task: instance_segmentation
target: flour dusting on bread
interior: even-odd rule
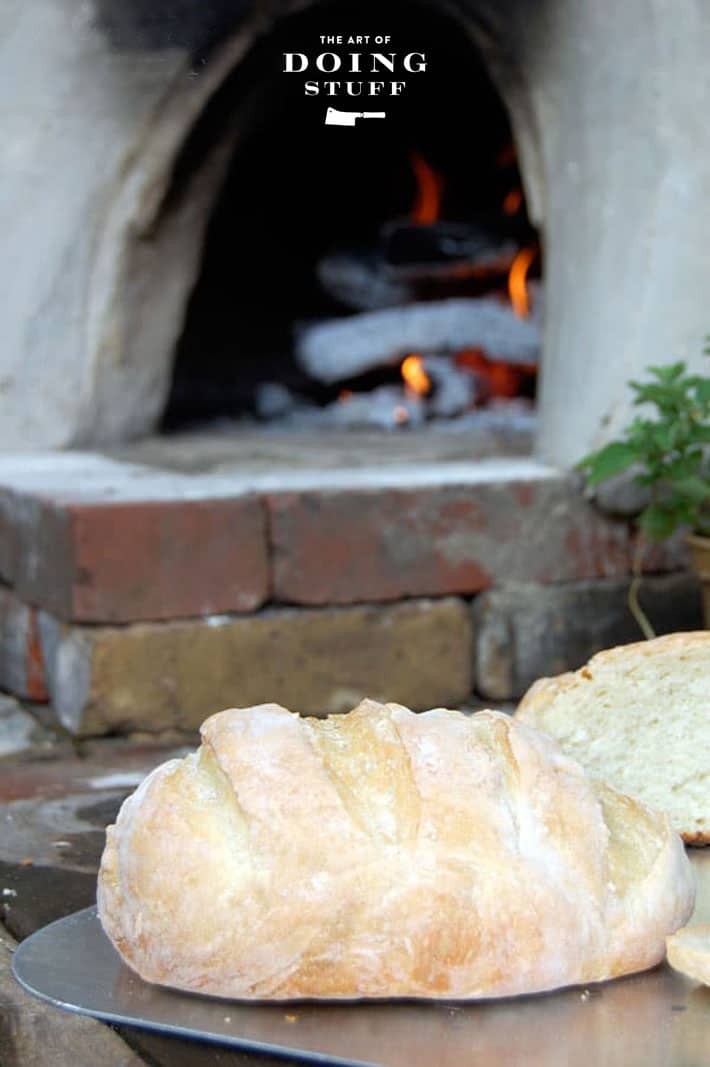
[[[108,835],[99,878],[99,915],[104,928],[126,962],[147,980],[198,992],[249,999],[398,997],[481,998],[533,992],[625,974],[655,965],[664,955],[665,936],[687,921],[695,893],[688,859],[666,818],[586,777],[581,767],[544,735],[498,712],[471,715],[440,709],[417,715],[398,705],[366,701],[348,715],[309,720],[275,705],[225,711],[206,720],[198,753],[157,769],[125,804]]]

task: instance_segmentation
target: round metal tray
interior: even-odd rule
[[[515,999],[471,1003],[395,1002],[261,1004],[227,1001],[183,993],[146,984],[124,965],[101,929],[94,907],[48,925],[24,941],[14,953],[13,968],[18,981],[32,993],[64,1009],[85,1014],[116,1024],[146,1028],[177,1036],[290,1057],[298,1062],[378,1067],[454,1067],[493,1065],[511,1067],[567,1067],[571,1064],[603,1064],[607,1067],[699,1067],[710,1063],[710,989],[694,984],[663,965],[639,975],[600,984]],[[710,921],[710,849],[690,851],[699,887],[694,921]]]

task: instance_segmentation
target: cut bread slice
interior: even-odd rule
[[[549,734],[592,775],[668,814],[672,824],[687,843],[710,844],[710,631],[673,634],[600,652],[578,671],[536,681],[523,698],[516,712],[517,717]]]
[[[710,986],[710,924],[700,924],[682,928],[674,934],[666,937],[666,945],[668,962],[676,970],[697,981]]]

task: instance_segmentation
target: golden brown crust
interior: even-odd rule
[[[693,832],[680,831],[680,835],[685,844],[697,847],[702,847],[710,845],[710,834],[701,831]]]
[[[223,712],[206,720],[200,752],[157,769],[124,805],[108,836],[99,879],[99,914],[105,929],[125,960],[147,980],[196,991],[241,998],[486,997],[525,993],[620,975],[655,964],[663,956],[665,935],[685,921],[692,907],[693,882],[681,843],[663,818],[593,782],[545,736],[495,711],[469,716],[441,709],[417,715],[399,706],[366,701],[348,715],[306,720],[275,705]]]

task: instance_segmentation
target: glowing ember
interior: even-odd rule
[[[521,363],[513,364],[498,360],[491,360],[479,349],[464,349],[457,353],[455,360],[457,366],[468,369],[475,374],[479,385],[479,402],[485,402],[493,398],[512,398],[519,395],[526,383],[534,380],[537,368],[535,364]]]
[[[411,222],[421,225],[431,225],[439,219],[444,182],[442,176],[435,171],[422,156],[416,153],[412,153],[410,158],[417,184],[417,196],[410,213]]]
[[[409,420],[409,413],[406,407],[402,405],[397,405],[393,411],[393,419],[396,425],[401,425],[406,424]]]
[[[526,281],[528,270],[537,253],[536,248],[526,248],[520,250],[512,263],[508,277],[508,290],[511,302],[515,315],[521,318],[527,317],[529,313],[529,299]]]
[[[402,363],[400,368],[402,376],[408,388],[417,395],[424,396],[428,394],[431,390],[431,381],[424,368],[422,359],[419,355],[413,354],[406,357]]]
[[[522,206],[523,200],[522,190],[519,188],[514,188],[507,193],[503,201],[502,206],[503,211],[507,216],[512,216],[518,213]]]
[[[499,167],[509,167],[516,164],[517,156],[514,143],[511,140],[504,145],[498,154],[496,161]]]

